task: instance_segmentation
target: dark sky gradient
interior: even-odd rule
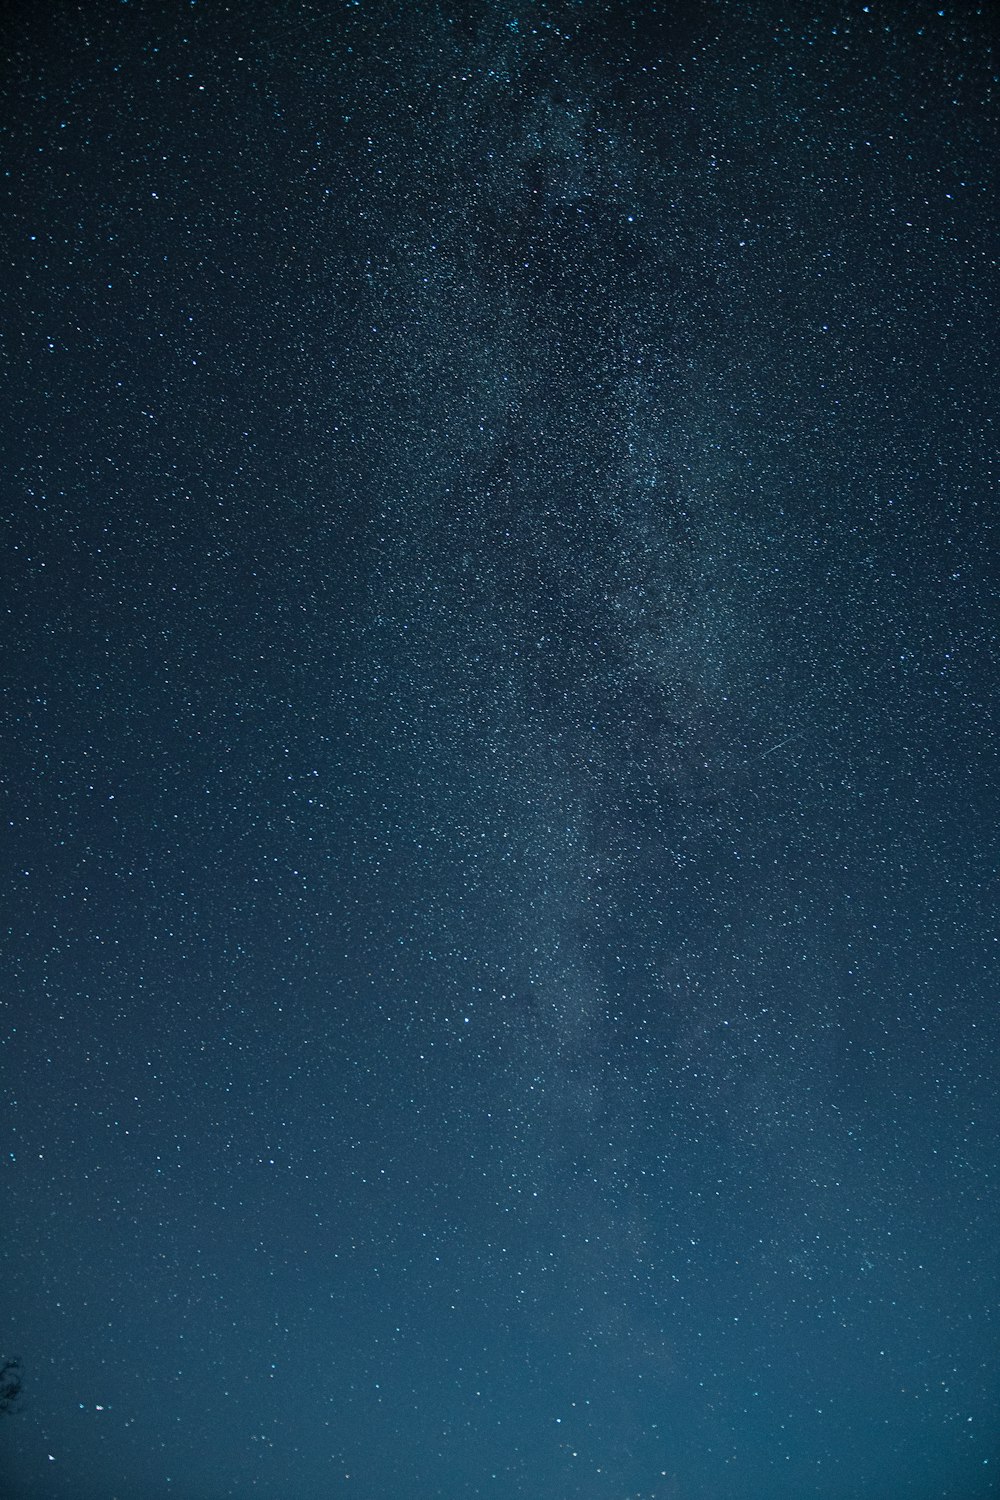
[[[628,3],[49,3],[7,11],[4,327],[2,1039],[4,1260],[0,1355],[24,1361],[21,1410],[0,1418],[0,1495],[19,1500],[982,1500],[1000,1494],[997,567],[996,11],[963,3]]]

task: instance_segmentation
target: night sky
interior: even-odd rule
[[[982,1500],[1000,1493],[998,856],[997,209],[996,11],[959,0],[787,0],[194,3],[31,0],[4,21],[3,463],[2,1272],[0,1358],[20,1358],[24,1393],[0,1422],[0,1494],[7,1500]]]

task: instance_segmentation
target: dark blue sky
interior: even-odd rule
[[[0,1356],[22,1360],[23,1397],[0,1421],[0,1492],[12,1500],[807,1500],[987,1500],[998,1487],[997,935],[996,75],[990,9],[966,4],[601,4],[54,4],[14,11],[3,77],[7,205],[5,390],[2,1082],[5,1257]]]

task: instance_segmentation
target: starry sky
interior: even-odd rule
[[[0,1490],[10,1500],[945,1500],[1000,1494],[997,912],[996,159],[995,11],[959,0],[550,0],[53,3],[12,5],[4,25],[3,848],[0,1012],[4,1253],[0,1356],[22,1360],[23,1396],[0,1420]]]

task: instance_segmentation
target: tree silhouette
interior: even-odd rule
[[[21,1365],[20,1359],[15,1358],[4,1362],[0,1368],[0,1414],[12,1412],[21,1393],[22,1388]]]

